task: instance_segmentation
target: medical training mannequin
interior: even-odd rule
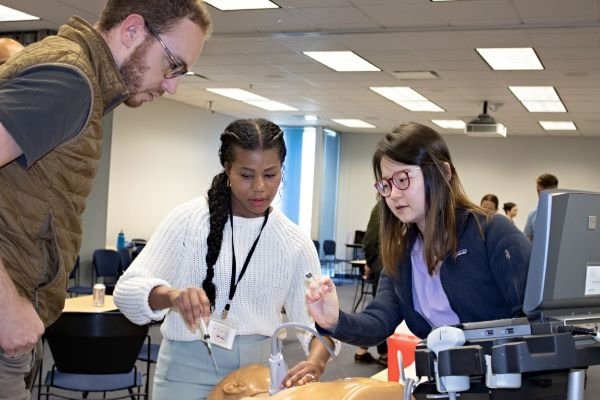
[[[269,371],[266,366],[259,364],[250,364],[231,372],[218,382],[208,396],[207,400],[236,400],[261,394],[266,394],[268,397],[268,393],[270,386]]]
[[[310,400],[325,399],[348,400],[397,400],[402,398],[404,386],[395,382],[387,382],[369,378],[356,377],[325,382],[316,382],[283,390],[270,397],[268,393],[270,385],[268,368],[258,364],[251,364],[234,371],[223,378],[208,396],[208,400],[250,400],[258,398],[268,398],[274,400]]]

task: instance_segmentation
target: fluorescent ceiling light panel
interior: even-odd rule
[[[332,119],[332,121],[345,126],[353,128],[375,128],[375,126],[359,119]]]
[[[317,61],[338,72],[347,72],[380,71],[380,69],[351,51],[307,51],[302,53]]]
[[[317,121],[318,119],[319,118],[315,115],[305,115],[304,118],[305,121]]]
[[[577,130],[576,126],[575,125],[572,121],[539,121],[539,123],[545,130],[549,130],[568,131]]]
[[[566,108],[564,106],[561,102],[529,101],[524,101],[522,103],[526,109],[530,112],[566,112]]]
[[[509,88],[512,92],[521,102],[529,112],[566,112],[566,109],[555,89],[551,86],[509,86]]]
[[[0,6],[0,22],[28,21],[31,20],[39,20],[40,18],[11,8],[1,5]]]
[[[205,0],[205,2],[220,10],[225,11],[240,10],[261,9],[265,9],[280,8],[278,5],[269,0]]]
[[[464,130],[465,128],[465,122],[461,120],[431,120],[433,123],[445,129],[453,129]]]
[[[517,98],[521,101],[560,101],[560,99],[554,88],[551,86],[509,86],[509,88]]]
[[[544,68],[536,54],[532,48],[477,48],[476,50],[492,69],[497,70],[543,70]]]
[[[371,90],[411,111],[445,112],[445,110],[440,107],[409,87],[370,87]]]
[[[207,91],[239,101],[257,107],[270,111],[297,111],[297,109],[282,103],[274,101],[239,88],[206,88]]]

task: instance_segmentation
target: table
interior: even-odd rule
[[[361,243],[345,243],[345,246],[352,249],[352,259],[358,259],[359,257],[360,250],[364,248],[363,244]]]
[[[65,299],[65,304],[63,312],[77,312],[98,313],[118,310],[117,306],[115,305],[113,300],[113,296],[109,295],[105,295],[105,299],[104,306],[93,306],[93,295],[88,295],[86,296],[81,296],[69,298]]]

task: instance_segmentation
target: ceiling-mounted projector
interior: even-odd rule
[[[507,131],[505,126],[497,121],[487,113],[487,109],[488,105],[487,101],[484,101],[483,113],[478,115],[477,117],[469,122],[465,126],[465,133],[470,136],[479,137],[506,137]]]

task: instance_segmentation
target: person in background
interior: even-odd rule
[[[424,338],[436,327],[461,323],[509,318],[521,314],[531,246],[526,237],[504,216],[487,212],[471,202],[466,196],[446,144],[439,133],[429,127],[415,123],[401,125],[379,142],[373,157],[375,187],[381,198],[380,224],[381,258],[384,268],[379,283],[377,297],[360,313],[350,314],[340,310],[335,284],[326,277],[310,284],[306,296],[309,311],[315,320],[318,330],[349,344],[367,346],[379,343],[393,333],[402,320],[416,337]]]
[[[366,263],[363,279],[372,279],[373,293],[376,294],[379,280],[382,269],[379,253],[380,242],[379,239],[379,225],[380,203],[377,201],[371,212],[363,240],[364,250]],[[380,358],[376,359],[368,352],[368,347],[359,347],[355,354],[355,362],[360,363],[373,363],[377,362],[382,365],[387,366],[387,356],[388,354],[387,341],[385,340],[376,346]]]
[[[518,213],[518,209],[517,205],[513,202],[507,202],[503,204],[503,209],[507,218],[509,218],[514,224],[514,217],[515,219]]]
[[[283,322],[281,311],[284,306],[289,320],[313,326],[303,298],[307,280],[320,276],[320,263],[313,242],[300,229],[271,204],[277,194],[282,178],[282,167],[286,154],[283,131],[275,124],[262,118],[232,121],[221,135],[221,146],[218,154],[224,170],[214,177],[207,195],[183,204],[170,213],[157,229],[144,249],[119,280],[114,292],[114,300],[121,311],[134,323],[144,324],[165,318],[161,328],[163,337],[154,378],[153,399],[204,399],[222,376],[242,366],[252,363],[266,363],[270,354],[273,332]],[[301,385],[318,380],[324,370],[329,354],[325,346],[310,334],[298,336],[308,358],[290,369],[283,382],[284,386]],[[226,348],[213,346],[213,353],[219,368],[218,375],[206,347],[200,342],[199,319],[209,319],[208,328],[224,332],[234,343]]]
[[[482,208],[488,210],[492,213],[497,213],[498,211],[499,205],[499,201],[498,197],[494,194],[488,193],[488,194],[484,195],[481,200],[480,205]]]
[[[23,45],[22,45],[17,41],[13,39],[9,38],[0,38],[0,65],[4,64],[11,56],[17,53],[23,49]]]
[[[548,173],[544,173],[536,178],[536,189],[538,197],[541,191],[558,188],[559,183],[558,179],[555,175]],[[524,229],[525,234],[532,242],[534,236],[536,216],[537,214],[537,205],[528,215]]]
[[[29,45],[0,66],[0,208],[0,297],[4,300],[0,312],[0,398],[27,399],[31,396],[28,387],[36,371],[41,348],[40,338],[45,329],[60,316],[66,295],[66,282],[80,250],[82,226],[81,218],[101,156],[102,133],[101,118],[122,103],[134,107],[177,89],[179,79],[198,58],[211,25],[206,6],[197,0],[108,0],[95,26],[78,17],[71,18],[55,35]]]

